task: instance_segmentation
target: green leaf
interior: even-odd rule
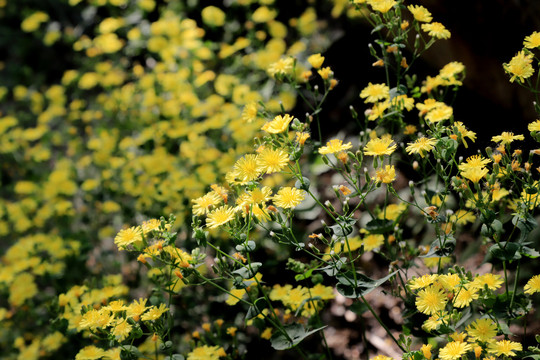
[[[528,246],[523,246],[520,252],[520,254],[530,258],[536,258],[540,257],[540,252],[532,248],[526,247]]]
[[[513,243],[501,242],[490,247],[489,252],[493,257],[502,261],[509,261],[516,260],[521,258],[521,254],[519,252],[521,246],[517,243]]]
[[[369,233],[374,234],[383,234],[392,231],[394,227],[394,223],[392,220],[382,219],[373,219],[366,224],[365,228]]]
[[[315,269],[315,268],[307,270],[305,273],[301,274],[299,274],[295,275],[295,280],[298,281],[304,280],[310,278],[312,274]]]
[[[253,278],[262,264],[262,263],[258,262],[254,262],[253,264],[252,262],[250,267],[246,266],[236,270],[231,273],[236,275],[240,276],[243,279],[248,279]]]
[[[289,349],[297,345],[304,339],[310,335],[316,332],[325,328],[326,326],[315,329],[310,331],[306,331],[302,324],[292,324],[284,327],[284,329],[287,334],[289,338],[286,337],[283,333],[279,332],[274,333],[270,340],[273,348],[277,350],[284,350]]]
[[[356,274],[356,282],[357,286],[354,286],[355,282],[353,275],[353,273],[349,271],[350,272],[339,274],[336,278],[339,282],[336,287],[339,293],[344,296],[350,298],[357,298],[365,295],[381,285],[394,275],[397,271],[391,273],[383,278],[376,280],[370,278],[363,274],[359,273]]]

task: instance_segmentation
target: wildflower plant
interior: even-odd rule
[[[12,89],[13,98],[33,106],[32,125],[21,126],[15,112],[0,119],[1,139],[13,165],[21,156],[41,164],[35,175],[29,166],[14,170],[12,196],[2,200],[2,232],[22,238],[7,250],[0,273],[0,291],[8,296],[0,304],[0,321],[10,330],[20,318],[27,330],[46,303],[56,315],[50,334],[31,337],[2,330],[14,344],[10,349],[21,358],[52,355],[71,339],[76,339],[75,359],[182,359],[246,358],[246,342],[260,338],[277,351],[295,350],[301,358],[331,358],[335,355],[328,337],[327,308],[339,299],[358,315],[373,318],[403,359],[456,359],[538,358],[540,349],[529,342],[527,328],[540,287],[539,275],[529,274],[527,268],[540,256],[534,239],[540,182],[533,169],[536,150],[525,152],[519,146],[526,135],[504,132],[492,138],[492,147],[472,153],[477,134],[455,118],[453,100],[465,77],[465,65],[453,61],[421,82],[413,72],[418,59],[437,41],[445,41],[452,35],[425,7],[400,0],[363,0],[346,3],[335,1],[333,12],[357,13],[372,26],[373,43],[367,46],[381,81],[367,84],[358,93],[362,108],[349,108],[358,131],[323,139],[321,110],[339,83],[339,74],[318,50],[308,52],[304,42],[286,43],[287,27],[279,21],[272,1],[224,3],[227,11],[243,13],[246,35],[238,32],[225,8],[215,6],[196,7],[173,0],[159,9],[159,20],[130,23],[131,16],[122,17],[114,6],[127,6],[126,1],[90,2],[90,10],[105,6],[112,14],[96,24],[94,36],[81,35],[71,46],[95,61],[86,69],[65,72],[61,85],[50,86],[43,94],[33,89]],[[95,276],[77,284],[74,278],[42,294],[38,286],[62,276],[69,264],[82,262],[80,254],[99,244],[91,234],[115,247],[114,258],[123,259],[122,275],[97,276],[101,268],[115,267],[88,254],[88,265],[96,265]],[[531,80],[538,33],[526,37],[523,50],[503,68],[514,81],[536,92]],[[396,301],[402,314],[398,331],[372,303],[374,293]],[[309,8],[289,24],[306,39],[318,30],[315,9]],[[37,31],[49,18],[36,12],[21,24],[23,31]],[[468,266],[464,248],[483,256],[481,269]],[[132,16],[150,13],[157,4],[152,1],[140,1]],[[137,63],[136,56],[145,46],[154,56],[145,65]],[[294,111],[296,95],[309,111],[301,116]],[[532,138],[539,141],[540,122],[528,124]],[[86,104],[85,95],[97,89],[105,90]],[[199,8],[201,24],[186,16]],[[374,259],[384,270],[366,266],[366,259]],[[49,140],[33,143],[58,127]],[[215,42],[204,37],[206,31],[221,38]],[[82,135],[63,145],[68,134]],[[37,185],[27,179],[31,175],[43,181]],[[70,224],[59,230],[55,225],[64,221]],[[364,326],[365,352],[369,350]],[[372,359],[390,358],[380,353]],[[173,213],[167,219],[157,213]]]

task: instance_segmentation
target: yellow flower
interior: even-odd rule
[[[524,51],[520,51],[513,57],[509,63],[503,64],[503,67],[506,72],[512,75],[510,82],[512,82],[517,79],[521,83],[524,79],[528,78],[534,74],[534,70],[531,64],[533,59],[533,55],[525,55]]]
[[[37,11],[26,18],[22,21],[21,25],[21,29],[26,32],[32,32],[36,30],[40,27],[41,23],[48,21],[49,17],[48,14],[45,13],[41,11]]]
[[[273,196],[273,201],[276,206],[287,209],[288,208],[293,208],[300,204],[304,199],[304,193],[300,190],[296,188],[288,187],[284,187],[278,190],[277,194]]]
[[[516,135],[515,136],[513,132],[508,132],[504,131],[506,132],[501,133],[501,135],[495,136],[493,136],[491,140],[495,142],[501,143],[503,145],[509,144],[514,141],[517,140],[524,140],[524,136],[522,135]]]
[[[234,209],[227,205],[225,205],[210,212],[207,217],[206,222],[206,226],[210,228],[215,228],[222,225],[227,223],[233,220],[235,214]]]
[[[537,121],[532,122],[529,124],[528,125],[528,130],[531,132],[540,132],[540,120],[535,120]]]
[[[528,281],[524,288],[524,292],[527,294],[531,295],[537,292],[540,292],[540,275],[535,275]]]
[[[442,360],[454,360],[461,359],[468,351],[472,350],[472,345],[461,341],[452,341],[454,342],[449,342],[446,346],[439,351],[439,358]]]
[[[532,49],[536,48],[540,46],[540,32],[535,31],[530,35],[526,37],[525,38],[523,44],[526,48],[531,49]]]
[[[477,183],[489,173],[488,169],[482,168],[473,168],[461,172],[461,175],[465,178],[473,182],[473,183]]]
[[[208,25],[213,26],[219,27],[224,25],[226,16],[224,12],[219,8],[214,6],[208,6],[203,9],[201,13],[202,19],[204,23]]]
[[[272,9],[272,10],[265,6],[261,6],[254,11],[252,16],[252,20],[257,23],[266,23],[274,19],[277,15],[277,11]]]
[[[382,13],[385,13],[392,9],[395,4],[398,3],[394,0],[367,0],[367,3],[371,6],[374,11],[378,11]]]
[[[322,79],[326,80],[332,76],[333,74],[333,72],[330,67],[326,67],[318,70],[318,74],[320,75]]]
[[[142,241],[142,229],[138,226],[136,227],[131,227],[127,229],[123,229],[119,231],[114,240],[115,243],[118,247],[121,250],[131,244]]]
[[[457,292],[457,294],[453,302],[453,306],[459,308],[463,308],[470,305],[470,303],[474,300],[478,299],[478,290],[476,287],[468,286],[462,286]]]
[[[419,5],[410,5],[406,8],[413,14],[415,20],[420,22],[424,22],[428,23],[432,21],[432,16],[430,12],[424,7]]]
[[[394,142],[391,137],[384,137],[380,138],[374,138],[369,141],[364,148],[364,154],[370,156],[375,156],[390,155],[396,150],[397,146],[396,144],[390,145]]]
[[[393,182],[396,178],[396,174],[394,165],[386,165],[384,169],[383,168],[379,169],[376,171],[375,180],[376,182],[380,182],[388,184],[389,183]]]
[[[349,149],[353,147],[352,146],[351,142],[345,143],[344,145],[342,140],[336,139],[332,139],[327,142],[326,146],[319,148],[319,153],[324,155],[325,154],[335,154]]]
[[[480,275],[475,278],[471,284],[471,286],[477,287],[480,290],[484,289],[485,285],[486,286],[491,290],[496,290],[500,288],[503,283],[502,277],[499,275],[494,274],[490,273],[485,273],[487,274]]]
[[[422,158],[425,157],[426,153],[431,151],[434,147],[434,146],[437,142],[437,140],[433,138],[431,138],[421,137],[414,142],[412,143],[408,143],[406,150],[408,154],[412,154],[414,153],[419,154]]]
[[[474,155],[467,158],[465,163],[462,163],[458,165],[459,170],[463,171],[471,169],[482,168],[483,168],[488,164],[492,161],[491,160],[485,158],[480,155]]]
[[[441,105],[429,111],[425,117],[426,120],[430,122],[434,123],[449,119],[453,114],[453,108],[445,104],[441,104]]]
[[[153,306],[145,313],[141,316],[141,320],[146,321],[152,321],[156,320],[162,316],[163,314],[169,310],[164,303],[160,303],[159,307]]]
[[[448,39],[451,37],[451,33],[444,27],[444,25],[438,22],[432,22],[434,23],[422,24],[422,30],[426,31],[431,36],[438,39]]]
[[[423,289],[418,292],[415,303],[418,310],[423,313],[427,315],[432,315],[437,313],[445,308],[447,301],[446,295],[440,288],[432,286]]]
[[[488,342],[494,338],[497,334],[497,324],[492,320],[488,318],[484,318],[482,319],[478,319],[474,322],[469,325],[466,329],[469,336],[473,338],[474,340],[484,342]]]
[[[259,172],[269,174],[281,171],[289,162],[289,157],[287,153],[280,149],[276,149],[266,148],[258,154],[257,161]]]
[[[267,132],[272,134],[276,134],[281,133],[287,130],[290,122],[294,119],[291,115],[287,114],[286,114],[282,116],[280,115],[276,116],[272,121],[265,123],[261,129]]]
[[[187,356],[187,360],[217,360],[221,357],[227,356],[223,348],[216,345],[216,346],[203,345],[195,348]]]
[[[286,57],[288,58],[283,58],[271,64],[268,68],[268,72],[271,76],[282,75],[286,75],[291,73],[293,68],[294,60],[292,57]]]
[[[104,350],[93,345],[90,345],[85,347],[79,351],[75,357],[75,360],[93,360],[102,358],[105,354]]]
[[[316,53],[318,54],[314,54],[308,57],[308,61],[313,68],[318,69],[321,67],[325,59],[320,53]]]
[[[207,214],[210,210],[210,208],[214,207],[220,203],[222,199],[218,195],[213,192],[210,192],[201,197],[196,199],[192,199],[193,204],[192,210],[193,214],[200,216]]]
[[[247,183],[256,179],[260,176],[261,172],[258,163],[258,155],[252,154],[248,154],[238,160],[233,167],[232,171],[235,177],[235,178],[239,179],[242,184]]]
[[[384,236],[380,234],[369,234],[363,239],[362,243],[365,251],[371,251],[378,248],[379,247],[384,243]]]
[[[437,275],[435,274],[427,274],[420,277],[416,277],[408,281],[408,286],[411,290],[415,290],[424,288],[430,285],[437,279]]]
[[[522,344],[508,340],[502,340],[495,343],[490,344],[488,348],[488,352],[500,356],[504,355],[507,356],[514,356],[516,355],[514,351],[522,351]]]
[[[271,338],[272,334],[272,328],[268,327],[261,333],[260,337],[264,339],[269,340]]]
[[[422,350],[421,351],[426,359],[430,360],[432,356],[431,352],[432,346],[431,344],[423,344],[420,350]]]
[[[374,103],[380,100],[389,98],[389,87],[385,84],[373,84],[370,82],[367,87],[366,87],[361,91],[360,96],[362,98],[366,98],[365,103]]]

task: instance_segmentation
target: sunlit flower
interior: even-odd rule
[[[75,360],[93,360],[102,358],[105,354],[104,350],[93,345],[90,345],[85,347],[79,351],[75,357]]]
[[[440,311],[444,310],[447,302],[447,298],[444,292],[440,288],[432,286],[423,289],[418,292],[415,303],[418,310],[423,313],[429,315],[435,314]]]
[[[379,169],[376,171],[375,180],[376,182],[380,182],[388,184],[389,183],[393,182],[396,178],[396,174],[394,165],[387,165],[383,168]]]
[[[428,23],[432,21],[432,16],[430,12],[424,7],[419,5],[411,5],[407,6],[408,10],[413,14],[415,20],[419,21],[420,22],[424,22]]]
[[[484,318],[482,319],[478,319],[469,325],[466,330],[469,336],[473,338],[474,340],[483,342],[487,342],[493,339],[497,334],[497,324],[492,320],[488,318]]]
[[[431,349],[432,351],[432,345],[430,344],[423,344],[420,350],[426,359],[430,360],[432,356]]]
[[[203,345],[198,347],[197,347],[187,355],[187,360],[217,360],[221,357],[225,357],[227,355],[223,348],[216,345],[216,346]]]
[[[533,55],[526,55],[524,51],[520,51],[513,57],[509,63],[503,64],[504,70],[511,75],[510,82],[512,82],[517,79],[520,83],[531,76],[535,72],[531,64],[533,59]]]
[[[258,156],[254,154],[247,154],[236,162],[233,168],[233,172],[236,178],[240,180],[243,184],[254,180],[258,178],[261,174],[261,170],[258,164]]]
[[[461,359],[468,351],[472,350],[472,345],[461,341],[454,341],[449,343],[439,351],[439,358],[442,360],[454,360]]]
[[[289,162],[289,157],[287,153],[280,149],[276,149],[266,148],[259,153],[257,159],[258,167],[261,173],[269,174],[281,171]]]
[[[320,154],[335,154],[349,149],[353,147],[352,146],[351,142],[346,143],[344,144],[342,140],[336,139],[332,139],[327,142],[326,146],[323,146],[318,150]]]
[[[307,60],[313,68],[318,69],[321,67],[325,59],[320,53],[315,54],[311,55],[310,55]]]
[[[536,48],[540,46],[540,32],[534,31],[532,34],[526,37],[525,38],[523,44],[526,48],[531,49],[532,49]]]
[[[141,316],[141,320],[146,321],[153,321],[158,319],[165,313],[169,310],[164,303],[160,303],[159,307],[153,306],[145,313]]]
[[[444,26],[444,25],[438,22],[434,22],[426,24],[422,24],[422,30],[426,31],[431,36],[438,39],[448,39],[451,37],[451,33]]]
[[[510,356],[514,356],[517,354],[513,351],[522,351],[522,344],[508,340],[502,340],[491,344],[488,347],[488,352],[496,355],[497,356],[503,356],[501,355]]]
[[[371,251],[380,247],[384,242],[384,236],[380,234],[368,234],[362,241],[362,243],[365,251]]]
[[[540,132],[540,120],[536,120],[528,124],[528,130],[531,132]]]
[[[408,154],[412,154],[414,153],[419,154],[422,158],[429,152],[433,149],[435,144],[437,143],[437,139],[431,138],[422,137],[411,143],[408,143],[406,150]]]
[[[426,120],[430,122],[434,123],[449,119],[453,114],[453,108],[445,104],[441,104],[441,105],[429,111],[425,117]]]
[[[202,216],[208,213],[212,207],[214,207],[220,203],[222,199],[218,195],[213,192],[210,192],[196,199],[192,199],[193,204],[192,210],[194,215]]]
[[[282,116],[280,115],[276,116],[272,121],[265,123],[261,129],[267,132],[272,134],[276,134],[281,133],[287,130],[290,122],[294,119],[291,115],[286,114]]]
[[[537,292],[540,292],[540,275],[535,275],[528,281],[524,288],[524,292],[527,294],[531,295]]]
[[[374,156],[390,155],[396,150],[397,146],[396,144],[390,145],[394,142],[391,137],[384,137],[380,138],[374,138],[369,141],[366,145],[363,150],[365,155]]]
[[[459,164],[458,168],[462,171],[468,170],[470,169],[483,168],[488,164],[492,161],[491,160],[483,157],[480,155],[475,155],[468,157],[464,163]]]
[[[287,209],[288,208],[293,208],[300,204],[304,199],[304,193],[300,190],[296,188],[288,187],[284,187],[278,190],[277,194],[273,196],[273,202],[276,206]]]
[[[385,13],[392,9],[394,5],[398,3],[394,0],[367,0],[367,3],[371,6],[374,11],[378,11],[382,13]]]
[[[380,100],[389,98],[389,87],[385,84],[373,84],[370,82],[367,87],[365,87],[361,92],[359,97],[364,98],[366,103],[374,103]]]
[[[412,290],[422,289],[430,285],[437,279],[437,275],[435,274],[427,274],[422,276],[413,278],[414,279],[409,280],[408,285],[408,287]]]
[[[458,308],[462,308],[470,305],[472,301],[478,299],[478,288],[466,285],[458,290],[456,295],[453,301],[453,306]]]
[[[501,133],[501,135],[493,136],[491,140],[495,142],[501,143],[503,145],[509,144],[514,141],[517,140],[524,140],[524,136],[522,135],[516,135],[515,136],[513,132],[506,132],[506,131]]]
[[[286,75],[291,73],[293,68],[294,63],[294,59],[291,57],[285,57],[287,58],[282,58],[276,62],[272,63],[268,68],[268,73],[273,76],[280,75]]]
[[[125,229],[120,230],[116,236],[114,240],[115,244],[117,245],[119,249],[123,249],[129,245],[135,243],[142,241],[142,229],[138,226],[136,227],[132,227]]]
[[[473,182],[473,183],[477,183],[489,173],[488,169],[482,168],[471,168],[473,169],[468,169],[461,172],[461,176]]]
[[[216,209],[210,212],[207,217],[206,222],[207,227],[211,228],[215,228],[222,225],[227,223],[233,220],[235,214],[233,208],[227,205]]]

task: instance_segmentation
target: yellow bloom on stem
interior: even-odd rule
[[[461,172],[461,175],[465,178],[473,182],[473,183],[477,183],[489,173],[488,169],[482,168],[473,168]]]
[[[525,38],[523,44],[526,48],[531,49],[532,49],[536,48],[540,46],[540,32],[534,31],[532,34],[526,37]]]
[[[291,115],[286,114],[282,116],[280,115],[276,116],[273,120],[264,124],[261,129],[271,134],[276,134],[281,133],[287,130],[290,122],[294,119]]]
[[[123,229],[119,231],[114,240],[115,243],[118,247],[121,250],[131,244],[142,241],[142,229],[138,226],[136,227],[131,227],[127,229]]]
[[[535,120],[537,121],[532,122],[529,124],[528,125],[528,130],[531,132],[540,132],[540,120]]]
[[[281,171],[289,162],[289,157],[287,153],[280,149],[276,149],[266,148],[258,154],[257,160],[259,171],[263,173],[269,174]]]
[[[503,356],[501,355],[510,356],[514,356],[516,355],[514,351],[522,351],[522,344],[508,340],[501,340],[491,344],[488,347],[488,352],[496,355],[497,356]]]
[[[75,360],[91,360],[100,359],[105,355],[105,351],[104,350],[93,345],[90,345],[85,347],[79,351],[75,357]]]
[[[408,285],[409,289],[413,290],[422,289],[430,285],[436,280],[438,276],[435,274],[427,274],[420,277],[416,277],[410,280],[409,279]]]
[[[425,7],[418,5],[411,5],[407,6],[408,9],[412,14],[415,20],[420,22],[424,22],[428,23],[432,21],[432,15]]]
[[[365,103],[374,103],[380,100],[387,99],[390,97],[389,88],[386,84],[373,84],[370,82],[367,87],[366,87],[361,91],[360,96],[362,98],[366,98]]]
[[[215,228],[219,226],[223,225],[233,220],[235,214],[234,209],[227,205],[216,209],[210,212],[207,217],[206,222],[206,226],[210,228]]]
[[[432,315],[437,313],[445,308],[447,302],[447,298],[445,293],[439,288],[434,286],[430,286],[426,288],[419,291],[417,295],[415,303],[418,310],[423,313],[427,315]]]
[[[439,352],[439,358],[442,360],[455,360],[460,359],[469,351],[473,349],[472,345],[461,341],[454,341],[449,343],[443,348]]]
[[[406,147],[406,151],[409,155],[414,153],[419,154],[422,158],[429,152],[433,149],[435,144],[437,143],[437,139],[431,138],[422,137],[411,143],[408,143],[408,146]]]
[[[192,210],[193,214],[199,216],[207,214],[211,208],[219,204],[222,200],[215,192],[210,192],[201,197],[196,199],[192,199],[193,204]]]
[[[384,169],[381,168],[376,171],[375,180],[377,182],[387,183],[386,184],[393,182],[396,178],[396,174],[394,165],[386,165]]]
[[[531,64],[533,59],[533,55],[525,55],[524,51],[520,51],[513,57],[509,63],[503,64],[504,70],[511,75],[510,82],[515,82],[513,81],[517,79],[520,83],[534,74],[534,70]]]
[[[474,300],[478,299],[478,289],[475,287],[467,286],[463,286],[457,291],[457,295],[454,299],[453,304],[454,307],[463,308],[470,305],[470,303]]]
[[[160,303],[159,307],[153,306],[145,313],[141,316],[141,320],[146,321],[151,321],[156,320],[162,316],[163,314],[169,310],[164,303]]]
[[[488,342],[494,338],[497,334],[497,324],[492,320],[488,318],[484,318],[482,319],[478,319],[469,325],[466,329],[468,335],[474,339],[474,340],[484,342]]]
[[[438,22],[432,22],[434,23],[422,24],[422,30],[426,31],[432,37],[439,39],[448,39],[451,37],[451,33],[444,26],[444,25]]]
[[[431,349],[432,349],[432,345],[430,344],[423,344],[420,350],[423,354],[426,359],[430,360],[432,356]]]
[[[376,249],[381,246],[384,242],[384,236],[380,234],[368,234],[362,241],[363,246],[365,251],[370,251]]]
[[[381,138],[374,138],[369,141],[364,148],[364,154],[370,156],[375,156],[390,155],[396,150],[397,146],[396,144],[390,145],[393,143],[393,139],[390,137],[383,137]]]
[[[441,104],[441,105],[429,111],[425,117],[426,120],[432,123],[434,123],[449,119],[453,114],[453,108],[445,104]]]
[[[531,295],[537,292],[540,292],[540,275],[535,275],[528,281],[524,288],[524,292],[527,294]]]
[[[344,145],[342,140],[336,139],[332,139],[327,142],[326,146],[323,146],[318,150],[320,154],[335,154],[349,149],[353,147],[352,146],[351,142],[345,143]]]
[[[321,67],[325,59],[320,53],[316,53],[318,54],[314,54],[308,57],[308,61],[313,68],[318,69]]]
[[[463,163],[459,164],[458,168],[462,171],[479,168],[483,168],[488,164],[492,161],[491,160],[483,157],[480,155],[474,155],[467,158],[465,163]]]
[[[258,164],[258,155],[252,154],[248,154],[238,160],[233,167],[233,173],[235,177],[241,181],[241,183],[246,183],[252,181],[256,179],[260,176],[261,172],[260,168]]]
[[[268,73],[272,76],[281,75],[286,75],[291,73],[293,68],[294,63],[294,59],[291,57],[286,57],[288,58],[283,58],[271,64],[268,69]]]
[[[273,202],[276,206],[287,209],[288,208],[293,208],[300,204],[304,199],[305,195],[302,191],[296,188],[288,187],[284,187],[278,190],[277,194],[273,196]]]
[[[524,140],[524,136],[520,134],[521,135],[516,135],[515,136],[513,132],[508,132],[504,131],[506,132],[501,133],[501,135],[493,136],[491,140],[495,142],[500,143],[503,145],[509,144],[514,141],[517,140]]]
[[[374,11],[378,11],[382,13],[385,13],[392,9],[397,3],[395,0],[367,0],[367,3],[371,6]]]

